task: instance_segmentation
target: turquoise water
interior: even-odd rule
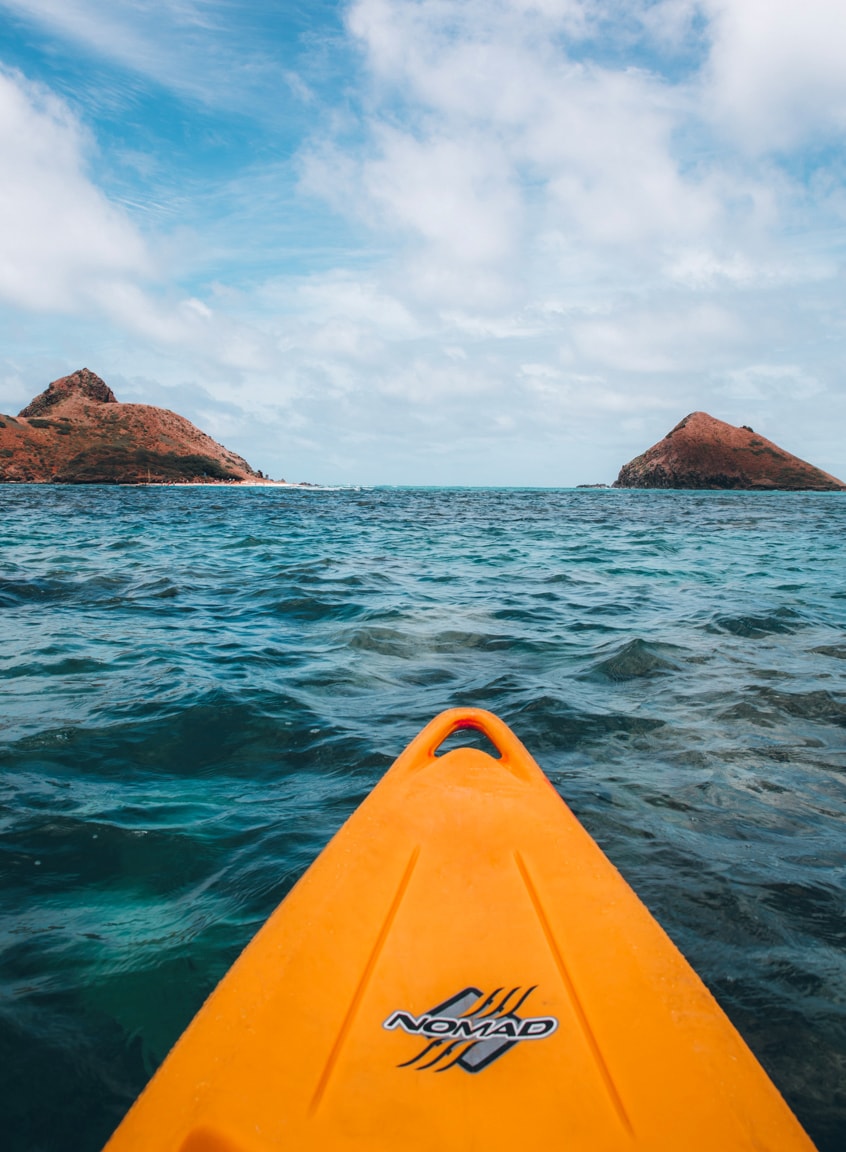
[[[822,1152],[846,1148],[846,854],[846,500],[838,494],[444,490],[125,489],[6,486],[0,522],[0,1111],[6,1152],[92,1152],[99,1148],[180,1031],[250,936],[418,729],[445,706],[474,703],[498,712],[527,744],[569,804],[692,961],[782,1090]]]

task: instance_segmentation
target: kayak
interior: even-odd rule
[[[201,1009],[106,1146],[108,1152],[353,1152],[464,1152],[496,1150],[593,1152],[813,1151],[813,1145],[765,1072],[692,968],[567,807],[514,733],[493,714],[473,708],[442,712],[414,739],[264,925]],[[493,745],[492,754],[470,746],[438,751],[453,731],[479,729]]]

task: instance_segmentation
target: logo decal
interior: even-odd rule
[[[397,1067],[414,1067],[418,1070],[431,1069],[441,1072],[456,1066],[470,1073],[480,1072],[520,1041],[543,1039],[552,1034],[559,1024],[555,1017],[518,1017],[517,1012],[537,986],[533,986],[521,993],[520,987],[513,988],[502,996],[503,988],[497,988],[488,996],[475,987],[468,987],[418,1017],[407,1011],[394,1011],[382,1026],[388,1030],[401,1030],[429,1041],[413,1058],[402,1063]]]

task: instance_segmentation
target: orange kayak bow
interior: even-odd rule
[[[501,1150],[591,1152],[753,1152],[812,1152],[813,1146],[758,1062],[691,967],[559,797],[515,734],[490,712],[456,708],[437,717],[414,740],[269,919],[207,1001],[107,1145],[107,1152],[461,1152]],[[467,746],[437,754],[448,735],[465,726],[481,730],[494,743],[500,757]]]

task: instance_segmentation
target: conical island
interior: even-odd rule
[[[0,482],[57,483],[221,483],[262,482],[264,478],[245,461],[174,412],[149,405],[120,403],[108,385],[90,369],[85,368],[54,381],[15,417],[0,414]]]
[[[622,467],[613,487],[622,488],[788,490],[830,491],[846,489],[842,481],[793,455],[746,426],[736,427],[700,411],[686,416],[662,440]]]

